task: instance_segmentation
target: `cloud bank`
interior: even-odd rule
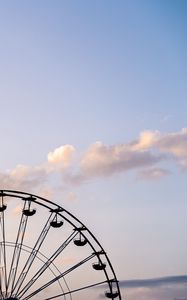
[[[123,298],[127,300],[134,300],[138,299],[143,300],[187,300],[187,275],[181,276],[170,276],[158,278],[146,279],[121,280],[119,283],[121,292]],[[97,287],[98,290],[101,287]]]
[[[96,178],[107,177],[121,173],[135,172],[137,178],[143,180],[157,180],[171,174],[170,170],[164,167],[164,163],[177,165],[182,170],[186,170],[187,166],[187,128],[183,128],[182,131],[170,133],[161,133],[157,131],[145,131],[141,132],[138,138],[129,142],[113,145],[107,145],[102,142],[97,142],[88,147],[88,148],[80,154],[73,145],[62,145],[48,153],[46,161],[38,165],[34,166],[18,165],[12,170],[0,172],[0,180],[2,189],[8,188],[21,189],[29,191],[34,191],[44,189],[54,183],[53,177],[60,179],[64,184],[80,184]]]
[[[155,278],[151,279],[135,280],[125,280],[120,282],[120,286],[122,293],[123,297],[128,300],[133,300],[137,299],[146,300],[187,300],[187,276],[171,276],[169,277]]]
[[[123,288],[152,288],[166,286],[177,285],[186,284],[187,286],[187,275],[183,275],[181,276],[172,276],[156,278],[148,279],[142,279],[126,280],[120,281],[120,287]]]

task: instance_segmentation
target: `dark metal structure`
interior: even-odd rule
[[[111,263],[105,251],[94,235],[79,219],[62,207],[48,200],[29,193],[7,190],[0,190],[0,299],[19,300],[39,299],[42,300],[60,299],[67,300],[96,300],[105,297],[111,299],[121,299],[118,281]]]

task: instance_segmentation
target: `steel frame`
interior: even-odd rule
[[[65,297],[69,294],[72,300],[72,295],[81,291],[81,290],[88,289],[101,285],[108,286],[109,292],[111,296],[110,299],[116,298],[116,294],[114,292],[114,288],[117,292],[117,299],[121,300],[121,296],[118,281],[111,263],[106,253],[101,245],[94,235],[81,221],[68,211],[54,202],[32,194],[19,191],[5,190],[0,190],[0,273],[0,300],[11,299],[27,300],[33,297],[62,278],[67,286],[67,291],[63,291],[61,287],[61,292],[51,297],[44,299],[47,300],[55,299],[59,297]],[[63,272],[60,272],[56,266],[55,267],[59,272],[50,280],[33,291],[29,292],[31,288],[34,284],[51,265],[54,265],[54,261],[74,239],[77,235],[85,239],[92,250],[92,254],[86,257]],[[57,221],[57,217],[71,225],[73,230],[63,243],[54,252],[49,258],[45,257],[42,265],[36,273],[26,282],[30,270],[37,257],[38,260],[40,253],[40,249],[42,245],[47,237],[51,227],[51,222]],[[72,272],[93,258],[93,257],[97,257],[99,263],[103,263],[103,256],[110,270],[110,275],[106,268],[103,268],[102,272],[104,273],[106,280],[83,286],[76,289],[69,289],[66,280],[66,275]],[[28,222],[30,222],[29,216],[24,213],[25,209],[30,210],[33,203],[47,209],[49,212],[49,216],[32,249],[24,245],[24,239]],[[23,201],[23,207],[19,224],[17,235],[15,242],[10,242],[6,240],[5,211],[4,199],[7,197],[19,199]],[[7,261],[6,246],[14,247],[9,272],[7,269]],[[21,271],[18,272],[22,251],[28,251],[29,255]]]

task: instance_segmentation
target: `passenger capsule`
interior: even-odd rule
[[[92,264],[93,268],[93,269],[98,270],[104,270],[106,267],[106,263],[100,262],[96,263],[94,263]]]
[[[0,206],[0,212],[6,211],[5,210],[7,207],[7,205],[2,204],[4,205]]]
[[[83,246],[87,244],[87,239],[76,239],[75,241],[74,239],[74,244],[77,246]]]
[[[116,291],[114,292],[106,292],[105,295],[107,298],[113,299],[117,297],[118,297],[119,293]]]
[[[24,215],[27,216],[32,216],[36,213],[36,209],[31,210],[29,209],[24,209],[23,212]]]
[[[58,228],[62,226],[63,225],[63,221],[58,221],[54,220],[56,221],[51,221],[50,223],[51,227],[56,228]]]

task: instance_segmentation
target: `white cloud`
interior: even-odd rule
[[[138,177],[138,179],[147,180],[157,180],[162,178],[163,177],[170,175],[171,173],[170,171],[162,168],[158,168],[154,167],[156,168],[151,168],[145,169],[139,172]]]
[[[173,157],[180,159],[182,159],[187,158],[187,128],[182,128],[180,132],[169,133],[163,134],[157,131],[145,131],[141,133],[139,139],[134,144],[134,149],[138,150],[147,149],[157,149],[157,151],[173,155]]]
[[[36,191],[46,183],[47,179],[48,179],[47,174],[45,167],[41,166],[36,166],[32,167],[30,166],[18,165],[12,170],[10,170],[5,172],[1,172],[0,175],[1,189],[6,189],[23,190],[28,192],[32,192]]]
[[[187,128],[183,128],[180,132],[174,133],[164,134],[160,135],[160,137],[155,144],[156,147],[162,151],[168,153],[170,153],[176,157],[181,158],[187,157]]]
[[[144,149],[149,149],[154,146],[158,139],[159,139],[160,135],[158,131],[154,131],[146,130],[148,131],[143,131],[140,135],[138,140],[134,142],[132,142],[132,149],[137,151],[146,150]]]
[[[29,175],[31,171],[31,167],[23,165],[18,165],[14,168],[16,169],[11,170],[9,174],[10,177],[14,178],[14,176],[17,180],[21,180],[28,176],[28,173]]]
[[[110,146],[106,145],[101,142],[96,142],[89,147],[82,156],[75,172],[70,171],[65,174],[64,178],[74,184],[79,184],[84,181],[90,180],[91,178],[104,177],[119,173],[125,172],[133,170],[138,172],[138,178],[145,180],[156,180],[172,173],[168,170],[164,169],[161,165],[162,161],[175,162],[183,169],[187,168],[187,128],[180,130],[182,131],[171,133],[161,133],[158,131],[147,130],[140,133],[139,138],[128,143],[119,144]]]
[[[82,172],[88,176],[106,176],[111,175],[115,173],[123,172],[144,167],[153,165],[161,161],[164,157],[164,155],[156,153],[153,153],[149,151],[140,149],[140,151],[134,148],[134,145],[126,144],[122,144],[113,146],[109,146],[105,145],[100,142],[97,142],[90,147],[85,154],[82,159],[80,165]]]
[[[50,189],[54,189],[55,181],[57,185],[62,187],[62,179],[64,186],[68,183],[75,184],[80,184],[93,178],[105,177],[124,172],[134,171],[138,173],[138,178],[145,180],[155,180],[172,173],[162,167],[162,162],[166,161],[171,163],[175,163],[184,170],[187,166],[187,127],[178,132],[168,133],[161,133],[157,131],[151,131],[149,130],[141,132],[138,139],[125,143],[113,145],[106,145],[100,141],[93,144],[80,156],[76,154],[77,160],[73,159],[76,152],[74,145],[63,145],[48,153],[47,157],[47,161],[39,165],[34,166],[18,165],[12,170],[0,173],[0,177],[1,187],[5,189],[21,189],[29,192],[39,191],[43,194],[51,195],[51,190],[46,192],[46,187]]]
[[[75,148],[71,145],[64,145],[57,148],[53,151],[48,153],[47,159],[48,157],[48,162],[52,164],[61,164],[67,167],[70,163],[72,159],[73,155],[75,151]]]

